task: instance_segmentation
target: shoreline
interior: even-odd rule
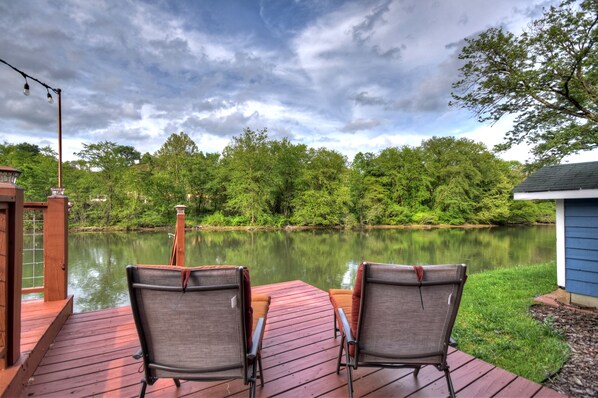
[[[502,227],[545,226],[556,225],[553,223],[535,223],[533,224],[509,224],[505,225],[487,224],[474,224],[452,225],[445,224],[431,225],[363,225],[351,228],[345,228],[338,226],[327,227],[321,226],[286,226],[282,227],[268,226],[209,226],[205,225],[191,226],[186,226],[185,231],[207,231],[211,232],[244,231],[250,232],[257,231],[288,231],[331,230],[341,231],[348,230],[354,231],[385,230],[395,229],[414,230],[449,229],[478,229]],[[152,232],[169,231],[173,230],[174,225],[170,226],[130,228],[114,227],[77,227],[69,228],[69,232],[82,233],[115,232]]]

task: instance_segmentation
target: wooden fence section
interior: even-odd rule
[[[338,376],[335,371],[339,339],[333,337],[332,309],[326,293],[301,281],[294,281],[256,287],[253,292],[270,293],[272,300],[263,344],[264,388],[257,387],[257,397],[301,397],[312,396],[341,397],[347,396],[346,375],[343,368]],[[71,315],[38,367],[28,386],[23,393],[22,397],[83,397],[97,395],[120,397],[138,396],[142,376],[140,372],[141,363],[131,357],[138,347],[138,340],[129,307]],[[558,397],[558,393],[498,368],[454,349],[448,357],[457,397]],[[410,370],[361,368],[354,372],[355,396],[390,397],[436,397],[448,395],[443,373],[428,365],[422,369],[416,379]],[[246,397],[249,391],[242,381],[196,382],[183,382],[178,390],[171,380],[160,380],[147,389],[147,397]]]
[[[21,289],[23,294],[40,292],[44,292],[44,300],[49,301],[62,300],[66,299],[68,290],[68,198],[63,196],[57,197],[49,197],[47,202],[25,202],[24,207],[24,211],[33,210],[39,210],[43,211],[43,229],[44,285],[40,287],[28,288]]]

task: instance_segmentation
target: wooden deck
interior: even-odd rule
[[[343,369],[338,376],[335,370],[339,339],[333,339],[332,322],[332,310],[326,293],[301,281],[291,282],[255,287],[253,291],[272,294],[272,303],[268,318],[263,347],[263,358],[265,385],[257,388],[257,396],[264,397],[347,396],[346,374]],[[140,362],[130,357],[139,344],[129,307],[121,308],[76,314],[70,317],[41,362],[23,393],[22,397],[83,397],[95,395],[132,397],[138,395],[140,384]],[[454,349],[448,357],[455,389],[458,397],[557,397],[558,393],[458,351]],[[442,373],[427,365],[415,379],[408,370],[395,370],[371,368],[361,368],[354,372],[355,396],[388,397],[438,397],[447,395],[446,384]],[[153,386],[148,386],[147,397],[201,397],[247,396],[247,389],[241,381],[219,382],[183,382],[178,390],[171,380],[160,380]]]
[[[0,397],[12,397],[18,394],[36,369],[50,345],[59,332],[72,311],[73,305],[73,296],[63,300],[45,302],[41,300],[23,301],[21,307],[21,354],[17,363],[13,366],[0,372]]]

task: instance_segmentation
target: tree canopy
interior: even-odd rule
[[[497,150],[505,150],[515,144],[526,143],[533,146],[533,153],[539,161],[556,164],[565,155],[598,148],[598,0],[563,0],[558,7],[552,6],[544,11],[541,17],[531,22],[527,30],[518,36],[501,28],[490,28],[474,38],[465,38],[466,44],[458,57],[466,62],[461,68],[462,77],[453,84],[453,104],[472,110],[481,122],[490,121],[494,123],[506,115],[515,115],[513,127],[507,134],[505,142],[497,146]]]
[[[308,148],[304,145],[291,143],[288,139],[271,140],[266,129],[255,131],[248,128],[232,139],[222,153],[202,153],[189,135],[182,132],[170,135],[156,152],[141,155],[134,148],[107,141],[84,145],[78,160],[67,162],[64,167],[66,193],[73,204],[70,213],[70,225],[81,227],[108,227],[133,228],[172,225],[174,218],[174,205],[187,205],[187,220],[194,225],[234,226],[245,225],[274,226],[294,225],[301,226],[351,227],[356,225],[463,224],[467,223],[490,224],[521,223],[552,220],[555,205],[548,203],[539,204],[512,200],[510,192],[525,176],[521,163],[501,161],[481,143],[452,137],[432,137],[417,147],[389,147],[377,153],[358,153],[351,162],[339,152],[324,148]],[[44,200],[56,178],[56,156],[48,150],[31,144],[0,144],[0,164],[9,164],[24,171],[18,182],[25,187],[26,200]]]

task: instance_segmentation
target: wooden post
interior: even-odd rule
[[[48,197],[47,208],[44,219],[44,301],[54,301],[66,299],[68,290],[68,198],[59,194]]]
[[[22,259],[23,243],[23,188],[16,186],[16,177],[21,173],[17,170],[9,167],[0,167],[0,346],[0,366],[6,368],[15,364],[20,356],[21,322]]]
[[[182,205],[176,205],[175,208],[177,212],[177,215],[175,231],[175,243],[176,249],[175,265],[180,266],[184,266],[185,246],[185,210],[186,206]]]

